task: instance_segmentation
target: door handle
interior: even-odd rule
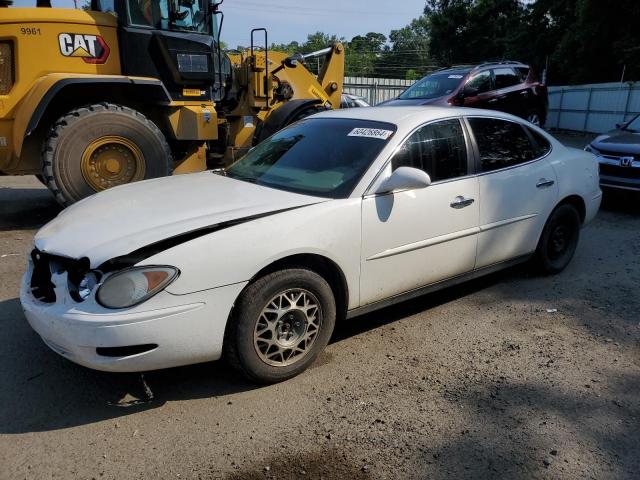
[[[555,181],[553,180],[546,180],[545,178],[541,178],[536,185],[537,188],[546,188],[551,186],[555,184]]]
[[[466,198],[462,196],[457,196],[454,200],[450,205],[452,208],[456,209],[460,209],[468,206],[474,203],[475,200],[472,198]]]
[[[498,100],[498,98],[493,98],[489,100],[488,99],[488,103],[496,103]]]

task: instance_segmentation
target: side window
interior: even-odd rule
[[[464,176],[468,174],[467,153],[463,131],[460,121],[456,119],[451,119],[423,126],[411,135],[405,142],[392,159],[392,170],[402,166],[412,167],[421,169],[428,173],[433,182]]]
[[[519,75],[522,82],[525,82],[527,79],[529,75],[529,70],[531,70],[527,67],[516,67],[516,70]]]
[[[465,90],[475,92],[475,94],[480,94],[492,90],[492,85],[491,74],[489,70],[478,73],[469,80],[465,86]]]
[[[495,68],[494,71],[496,89],[507,88],[521,83],[521,80],[512,68]]]
[[[149,27],[159,29],[163,27],[161,20],[164,18],[168,18],[168,9],[167,0],[127,0],[128,6],[128,11],[130,18],[130,23],[133,25]]]
[[[472,117],[469,121],[475,136],[479,151],[482,172],[488,172],[520,164],[534,159],[537,155],[524,129],[520,124],[504,120],[488,118]]]
[[[536,144],[537,148],[537,156],[543,156],[550,152],[551,148],[550,142],[542,135],[536,131],[527,127],[527,129],[533,138]]]

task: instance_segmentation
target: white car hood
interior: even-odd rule
[[[321,202],[327,199],[267,188],[208,172],[162,178],[117,187],[94,195],[66,209],[39,231],[35,237],[35,246],[39,251],[76,259],[88,257],[93,268],[112,258],[130,253],[138,249],[180,234],[244,218]]]

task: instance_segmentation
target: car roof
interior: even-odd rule
[[[439,70],[434,71],[429,74],[450,73],[468,73],[475,70],[495,68],[511,67],[522,68],[531,68],[527,64],[515,61],[504,61],[500,62],[485,62],[474,64],[456,65]]]
[[[364,109],[342,109],[330,110],[316,114],[312,118],[339,118],[359,120],[367,120],[391,123],[400,126],[409,126],[434,120],[466,115],[469,116],[486,116],[502,118],[509,120],[521,121],[521,119],[509,114],[492,110],[487,110],[474,108],[452,107],[427,106],[397,106],[399,107],[388,106],[372,107]]]
[[[475,67],[471,66],[465,67],[467,66],[463,67],[453,67],[435,71],[430,73],[429,75],[440,74],[450,74],[454,73],[459,74],[465,74],[470,72]]]

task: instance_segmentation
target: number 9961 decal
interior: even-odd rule
[[[58,37],[60,51],[63,56],[68,57],[79,57],[85,62],[91,64],[104,64],[109,56],[110,50],[108,46],[102,37],[97,35],[66,33],[60,33]]]

